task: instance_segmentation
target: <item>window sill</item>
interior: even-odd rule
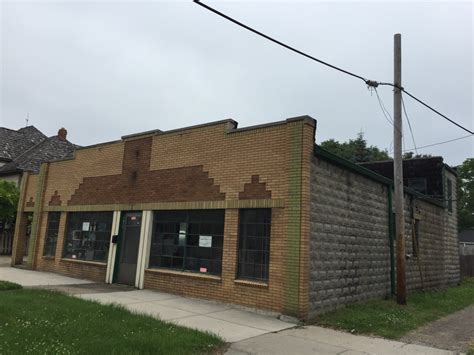
[[[235,281],[234,279],[234,284],[240,285],[253,287],[260,288],[268,288],[269,286],[267,282],[260,281],[256,281],[241,279],[236,279]]]
[[[149,268],[145,270],[147,272],[166,275],[174,276],[187,277],[197,279],[213,281],[221,281],[221,277],[219,276],[189,272],[172,270],[160,268],[159,269]]]
[[[107,264],[103,262],[90,261],[77,259],[65,258],[61,258],[60,261],[76,263],[84,264],[88,265],[101,266],[107,266]]]
[[[42,256],[42,259],[49,260],[55,260],[55,256]]]

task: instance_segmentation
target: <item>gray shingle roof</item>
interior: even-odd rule
[[[45,140],[47,137],[41,132],[33,126],[27,126],[16,131],[4,127],[0,127],[0,159],[4,161],[11,161],[27,150]]]
[[[31,171],[38,172],[42,162],[72,157],[75,150],[75,145],[66,140],[62,139],[57,136],[47,137],[33,126],[29,126],[16,131],[0,127],[0,160],[9,162],[0,168],[0,175],[13,172],[26,170]]]

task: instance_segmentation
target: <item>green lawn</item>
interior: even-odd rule
[[[166,323],[149,317],[133,314],[120,307],[103,305],[83,300],[52,291],[29,289],[0,291],[0,354],[23,354],[27,353],[46,354],[190,354],[209,353],[223,345],[223,341],[216,336]],[[0,290],[7,287],[0,281]]]
[[[361,334],[372,334],[393,339],[397,339],[413,329],[462,309],[474,303],[474,278],[464,279],[460,286],[442,290],[409,295],[407,306],[399,306],[392,300],[375,300],[364,303],[351,305],[345,308],[321,315],[317,321],[318,324]]]
[[[6,281],[0,281],[0,291],[11,290],[17,289],[21,289],[22,287],[21,285],[14,283]]]
[[[474,341],[472,344],[471,342],[470,348],[467,353],[469,355],[474,355]]]

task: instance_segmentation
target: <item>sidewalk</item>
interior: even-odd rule
[[[90,281],[71,278],[52,273],[42,272],[5,267],[0,267],[0,280],[15,282],[23,286],[47,288],[62,291],[76,297],[105,304],[115,303],[123,306],[131,311],[144,314],[180,325],[214,333],[219,335],[227,342],[239,341],[265,334],[291,328],[296,324],[284,322],[269,314],[258,314],[232,305],[198,299],[183,297],[171,294],[147,290],[138,290],[128,286],[99,284]]]
[[[455,354],[452,352],[418,345],[410,344],[378,338],[363,336],[358,336],[347,333],[325,328],[313,326],[307,326],[264,335],[242,341],[232,344],[226,355],[247,355],[251,354],[268,355],[279,355],[294,354],[303,355],[326,354],[331,355],[335,354],[352,355],[362,354],[393,355],[407,354],[414,355],[442,355]]]
[[[284,322],[265,312],[261,314],[242,309],[241,307],[215,302],[178,296],[171,294],[147,290],[137,290],[131,287],[119,285],[108,285],[62,276],[57,274],[5,267],[0,267],[0,280],[15,282],[24,286],[54,289],[62,291],[76,297],[105,304],[115,303],[123,306],[131,311],[148,315],[184,326],[218,334],[226,341],[232,343],[227,353],[231,355],[265,354],[276,355],[296,354],[300,355],[311,354],[415,354],[437,355],[452,354],[451,352],[423,346],[351,334],[315,326],[297,327],[291,323]]]

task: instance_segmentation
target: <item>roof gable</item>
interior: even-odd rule
[[[0,127],[0,160],[9,161],[13,160],[25,152],[25,151],[47,139],[45,135],[33,126],[27,126],[16,131],[4,127]]]

